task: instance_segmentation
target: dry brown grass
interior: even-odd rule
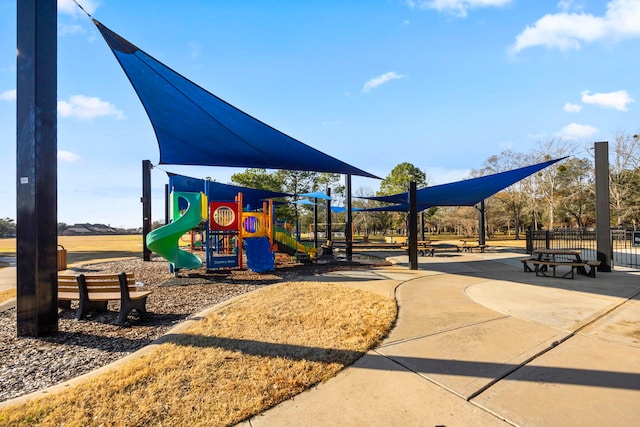
[[[9,290],[0,291],[0,303],[16,297],[16,289],[7,289]]]
[[[67,251],[69,264],[84,262],[90,260],[120,258],[134,256],[141,256],[143,247],[141,235],[119,235],[107,236],[102,235],[98,236],[58,236],[58,244],[62,245]],[[0,256],[15,256],[16,248],[16,238],[10,239],[0,239]]]
[[[63,392],[18,406],[4,409],[0,414],[0,425],[99,425],[109,426],[132,425],[227,425],[237,423],[335,375],[340,369],[352,363],[367,350],[380,342],[390,329],[396,317],[395,302],[375,294],[334,284],[307,282],[297,282],[274,286],[249,294],[213,312],[181,334],[174,335],[150,353],[123,366]]]

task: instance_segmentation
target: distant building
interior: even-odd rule
[[[117,230],[107,225],[101,224],[90,224],[77,224],[67,227],[62,233],[63,236],[69,236],[92,235],[102,235],[117,234]]]

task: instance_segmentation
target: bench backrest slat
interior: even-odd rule
[[[120,286],[118,274],[93,274],[91,275],[83,275],[87,286],[88,293],[120,293]],[[78,292],[79,288],[77,276],[73,275],[58,275],[58,292]],[[129,291],[134,291],[137,289],[135,285],[135,278],[133,273],[126,273],[128,287]]]

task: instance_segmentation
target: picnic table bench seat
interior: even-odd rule
[[[418,241],[417,244],[418,254],[421,256],[434,256],[434,253],[435,249],[430,240],[426,240],[428,241]],[[404,243],[401,247],[401,248],[408,251],[409,249],[409,245]]]
[[[552,277],[570,278],[573,279],[576,270],[581,274],[595,278],[596,276],[596,268],[600,265],[600,261],[557,261],[549,260],[527,259],[523,259],[522,261],[525,266],[525,272],[528,267],[526,262],[530,262],[535,266],[534,270],[537,276],[548,276],[547,272],[552,268]],[[557,275],[556,268],[560,266],[569,266],[571,270],[560,276]],[[586,267],[590,267],[587,272]]]
[[[487,245],[475,244],[471,244],[464,242],[460,247],[460,249],[464,252],[473,252],[473,249],[477,249],[482,253],[484,253],[485,249],[486,249]]]
[[[79,304],[76,314],[76,320],[84,319],[91,310],[106,311],[109,301],[120,301],[120,309],[117,320],[117,324],[122,324],[133,310],[137,310],[142,317],[146,314],[146,300],[151,291],[147,290],[141,290],[136,284],[134,274],[122,272],[118,274],[74,275],[58,275],[58,296],[59,306],[63,308],[71,308],[71,301],[78,300]]]

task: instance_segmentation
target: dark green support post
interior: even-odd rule
[[[345,229],[346,251],[346,261],[350,262],[353,258],[353,244],[352,221],[352,194],[351,175],[346,175],[346,220]]]
[[[57,7],[56,0],[19,0],[17,4],[17,160],[16,166],[17,184],[16,194],[17,218],[17,335],[34,337],[54,335],[58,330],[57,287]]]
[[[596,228],[597,258],[601,263],[596,269],[601,272],[611,272],[613,251],[611,239],[610,226],[610,204],[609,171],[608,142],[597,142],[594,144],[595,156],[595,168]]]
[[[409,189],[409,214],[408,218],[409,226],[409,268],[412,270],[418,270],[418,260],[417,239],[418,235],[417,230],[417,202],[416,198],[417,194],[417,185],[415,181],[411,181]]]
[[[142,196],[141,201],[143,205],[142,222],[143,246],[143,261],[151,261],[151,252],[147,247],[146,242],[147,236],[151,231],[152,220],[151,215],[152,211],[151,206],[151,173],[152,165],[149,160],[142,160]]]

